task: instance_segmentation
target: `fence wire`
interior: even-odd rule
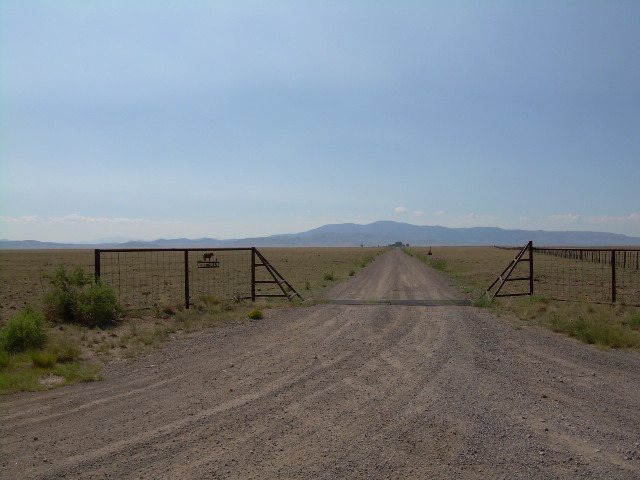
[[[196,302],[209,299],[223,300],[228,299],[244,299],[252,297],[252,259],[251,250],[209,250],[205,251],[189,251],[189,289],[191,297]],[[210,253],[214,255],[209,257]]]
[[[534,293],[546,295],[553,299],[608,303],[614,301],[634,305],[640,305],[640,250],[633,250],[546,248],[534,247]]]
[[[113,288],[126,309],[144,309],[191,304],[207,301],[252,298],[252,249],[131,249],[129,250],[98,250],[96,256],[101,280]]]

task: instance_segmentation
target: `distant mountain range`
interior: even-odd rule
[[[640,247],[640,237],[632,237],[620,234],[578,231],[508,230],[495,227],[449,228],[438,226],[421,226],[390,221],[380,221],[363,225],[350,223],[326,225],[312,230],[295,234],[281,234],[264,237],[224,240],[211,238],[189,239],[185,238],[171,239],[160,239],[148,242],[132,241],[122,243],[78,244],[43,242],[33,240],[19,241],[0,240],[0,249],[35,249],[126,248],[203,248],[226,247],[327,247],[350,246],[381,246],[400,242],[414,246],[521,246],[531,240],[537,246],[573,246],[577,247],[624,246],[633,246]]]

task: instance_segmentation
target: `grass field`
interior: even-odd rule
[[[39,307],[43,295],[49,291],[49,283],[45,276],[54,274],[57,268],[64,266],[70,271],[78,267],[83,267],[86,273],[94,272],[94,250],[5,250],[0,252],[0,324],[28,305]],[[375,258],[384,248],[263,248],[259,250],[287,281],[304,297],[313,298],[317,291],[332,282],[343,280]],[[183,282],[179,282],[173,287],[179,290],[177,298],[182,299]],[[245,278],[244,283],[250,284],[250,278]],[[131,285],[124,285],[123,289],[131,288]]]
[[[84,268],[87,272],[93,272],[94,258],[93,250],[0,250],[0,312],[0,319],[4,321],[28,305],[39,306],[43,296],[49,289],[48,280],[43,276],[54,274],[57,268],[61,266],[66,266],[72,269],[79,266]]]
[[[83,381],[91,381],[99,378],[100,365],[109,360],[133,358],[156,347],[174,335],[187,333],[218,325],[246,321],[248,315],[258,319],[265,310],[293,305],[285,299],[260,299],[256,302],[205,297],[186,310],[180,302],[138,312],[130,312],[115,325],[104,329],[65,324],[49,326],[48,341],[43,351],[29,351],[11,355],[0,352],[0,393],[9,393],[22,390],[36,390]],[[28,306],[40,310],[43,296],[49,292],[49,282],[44,275],[51,275],[63,265],[69,272],[80,266],[90,274],[94,269],[94,250],[31,251],[0,251],[0,296],[1,308],[0,327]],[[265,248],[259,250],[278,271],[305,299],[305,304],[310,304],[319,299],[324,288],[339,281],[345,280],[372,261],[386,249],[374,248]]]
[[[258,318],[265,310],[290,306],[286,299],[262,299],[258,302],[205,298],[186,310],[179,302],[135,313],[130,312],[114,326],[104,329],[65,324],[50,327],[44,352],[25,352],[0,358],[0,393],[40,389],[99,378],[100,365],[109,360],[133,358],[177,334],[193,332],[216,325],[245,321],[249,312]],[[640,348],[640,312],[637,308],[620,305],[601,305],[577,302],[556,302],[542,295],[515,299],[499,299],[490,306],[496,313],[529,325],[547,328],[605,347]],[[88,272],[93,272],[94,250],[0,251],[0,327],[27,306],[40,307],[43,295],[49,291],[48,280],[43,276],[53,274],[58,267],[65,266],[69,271],[81,266]],[[264,248],[259,250],[277,270],[304,297],[306,305],[321,299],[323,289],[337,282],[346,280],[387,249],[354,247],[350,248]],[[516,255],[517,251],[488,247],[434,247],[428,256],[429,248],[411,247],[404,250],[454,279],[455,283],[480,300],[488,286]]]
[[[545,294],[521,297],[496,298],[490,307],[499,315],[514,316],[527,325],[546,328],[604,348],[625,348],[640,349],[640,308],[619,303],[614,304],[579,301],[564,301],[552,300]],[[412,247],[404,250],[430,265],[442,271],[474,294],[478,300],[477,305],[486,305],[483,294],[486,289],[515,257],[519,251],[488,247],[443,247],[433,248],[432,255],[427,255],[429,248],[418,248]],[[579,283],[594,282],[593,278],[577,277],[563,280],[573,284],[574,291],[582,291]],[[510,288],[522,291],[528,291],[528,282],[516,282]],[[534,292],[542,289],[536,284]]]

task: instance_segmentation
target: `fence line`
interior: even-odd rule
[[[553,298],[563,300],[581,300],[600,303],[619,302],[630,304],[640,304],[640,250],[635,249],[571,248],[558,248],[534,247],[534,277],[535,293],[545,294]]]
[[[256,249],[247,248],[138,249],[95,249],[95,276],[113,287],[120,300],[128,310],[184,305],[187,309],[196,302],[204,303],[225,300],[255,299],[259,297],[288,297],[299,296],[295,290]]]
[[[613,303],[618,302],[640,306],[640,249],[592,248],[568,248],[534,247],[530,241],[485,293],[490,297],[542,294],[558,300],[572,300],[599,303]],[[522,256],[528,252],[528,259]],[[527,281],[528,285],[524,286],[523,281]]]

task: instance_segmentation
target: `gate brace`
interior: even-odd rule
[[[296,296],[304,301],[303,297],[298,293],[266,259],[255,247],[252,252],[259,257],[261,263],[257,263],[254,256],[254,276],[252,298],[253,302],[258,297],[287,297],[290,301]],[[257,284],[276,284],[282,292],[282,294],[257,294],[255,286]],[[255,267],[265,267],[271,276],[273,280],[255,280]],[[287,289],[288,289],[293,293],[288,293]]]
[[[490,301],[497,297],[520,296],[529,295],[533,295],[533,250],[532,241],[529,241],[518,254],[491,285],[487,289],[485,293]],[[501,294],[499,293],[506,282],[511,281],[526,281],[529,280],[529,292],[525,293],[521,293]],[[519,263],[524,261],[529,262],[529,276],[525,277],[509,278],[513,271]],[[522,258],[525,252],[529,251],[529,258]],[[491,292],[492,288],[498,284],[498,285],[492,296]]]

